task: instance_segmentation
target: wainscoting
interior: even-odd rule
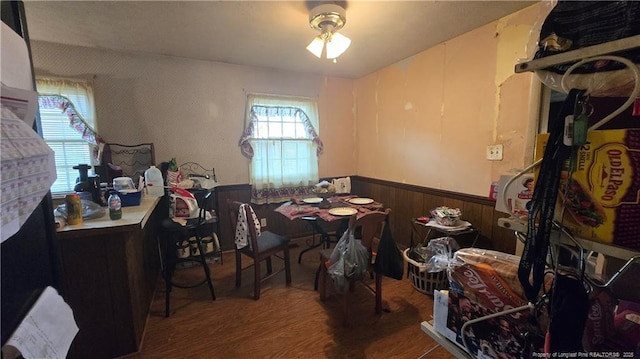
[[[516,241],[513,231],[497,226],[498,219],[509,215],[494,210],[495,202],[483,197],[457,193],[357,176],[351,176],[352,186],[352,193],[365,197],[373,198],[392,210],[390,221],[393,237],[402,248],[410,247],[412,238],[412,218],[428,215],[431,209],[440,206],[447,206],[461,209],[463,213],[462,219],[470,222],[479,230],[480,236],[477,246],[507,253],[515,253]],[[249,202],[250,196],[250,185],[242,185],[222,186],[218,187],[219,214],[221,230],[221,243],[224,250],[234,249],[233,234],[227,210],[227,199]],[[273,210],[279,205],[270,205],[254,206],[257,216],[267,220],[267,229],[271,231],[295,238],[312,235],[311,227],[305,222],[298,220],[291,221]]]

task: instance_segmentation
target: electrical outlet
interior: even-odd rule
[[[495,161],[501,161],[503,158],[503,146],[502,144],[499,144],[495,145],[488,145],[486,151],[486,157],[488,160]]]
[[[260,222],[261,227],[266,227],[267,225],[267,220],[266,218],[262,218],[261,217]]]

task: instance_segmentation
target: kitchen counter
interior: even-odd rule
[[[121,230],[128,226],[138,226],[144,228],[152,212],[162,197],[154,197],[144,196],[141,200],[140,205],[136,206],[122,207],[122,218],[117,220],[110,220],[108,208],[105,208],[105,213],[102,217],[93,219],[85,219],[82,224],[72,225],[67,224],[63,227],[57,229],[57,233],[73,232],[72,236],[78,234],[82,231],[99,229],[104,230],[108,229]]]
[[[166,197],[144,197],[139,206],[123,207],[122,219],[112,221],[107,213],[101,218],[86,220],[81,224],[65,226],[56,230],[62,258],[63,295],[73,310],[79,331],[71,346],[69,358],[111,358],[123,356],[139,351],[150,306],[160,270],[157,242],[158,227],[161,220],[169,215]]]

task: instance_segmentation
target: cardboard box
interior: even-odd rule
[[[577,152],[575,171],[570,175],[568,162],[561,183],[555,213],[555,219],[563,224],[576,237],[625,247],[636,250],[640,250],[640,175],[640,129],[621,129],[615,130],[589,131],[587,138],[587,143],[579,148]],[[537,137],[536,159],[542,158],[549,134],[542,134]]]
[[[501,212],[510,214],[512,217],[516,217],[520,219],[526,220],[529,212],[530,202],[533,196],[535,181],[533,173],[529,174],[525,174],[514,180],[509,186],[505,188],[506,183],[514,176],[506,175],[501,176],[497,188],[496,201],[495,210]]]
[[[468,350],[478,358],[500,358],[505,357],[519,359],[523,355],[525,343],[520,333],[526,332],[526,318],[521,312],[511,315],[507,315],[480,321],[467,327],[466,339]],[[463,343],[461,329],[466,321],[482,317],[493,312],[455,291],[434,291],[434,329],[466,351],[467,349]]]

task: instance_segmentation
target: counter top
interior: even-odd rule
[[[149,217],[158,203],[161,197],[154,197],[146,196],[141,199],[140,205],[136,206],[122,207],[122,218],[117,220],[110,220],[108,213],[108,209],[105,209],[105,215],[99,218],[84,220],[82,224],[72,225],[67,224],[63,227],[57,229],[58,234],[66,233],[76,231],[102,229],[116,229],[120,227],[139,226],[139,228],[144,228]]]

